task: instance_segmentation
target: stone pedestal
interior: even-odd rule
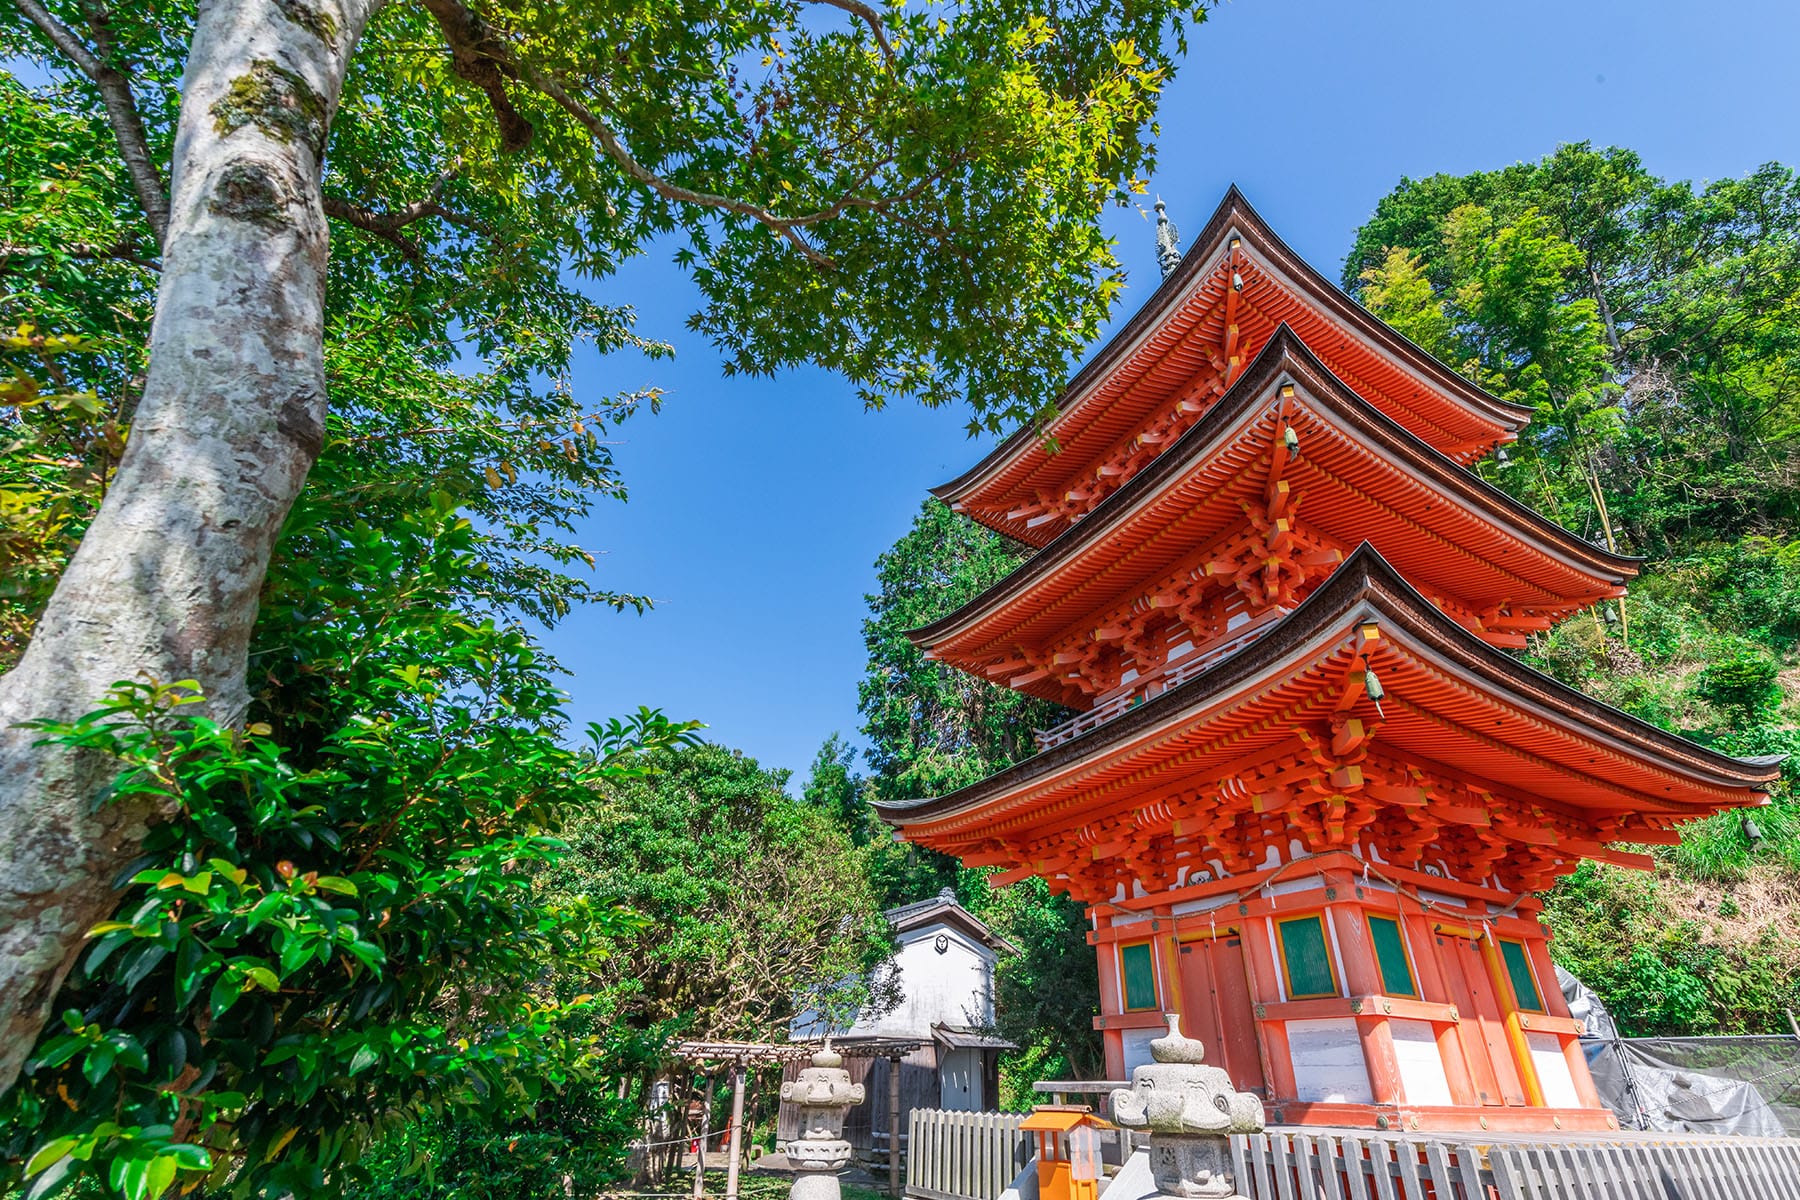
[[[850,1162],[853,1147],[841,1137],[848,1110],[864,1100],[864,1087],[850,1083],[850,1073],[842,1067],[843,1059],[827,1042],[795,1080],[782,1084],[781,1100],[798,1107],[802,1129],[798,1137],[784,1145],[784,1153],[797,1173],[791,1191],[791,1200],[840,1200],[840,1187],[836,1173]]]
[[[1225,1071],[1204,1065],[1204,1044],[1181,1035],[1177,1016],[1170,1015],[1168,1036],[1151,1041],[1152,1063],[1133,1070],[1133,1088],[1116,1090],[1110,1095],[1115,1121],[1123,1127],[1150,1131],[1150,1166],[1160,1194],[1178,1200],[1227,1200],[1238,1196],[1232,1172],[1229,1137],[1234,1133],[1253,1133],[1262,1130],[1266,1121],[1259,1097],[1235,1091]]]

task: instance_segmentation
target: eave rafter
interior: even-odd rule
[[[1200,349],[1208,360],[1173,388],[1174,395],[1151,412],[1138,430],[1062,474],[1043,469],[1050,481],[1034,490],[1032,499],[1007,509],[965,501],[957,507],[971,516],[1030,532],[1028,539],[1040,544],[1088,514],[1198,421],[1225,392],[1243,365],[1241,351],[1234,357],[1209,342],[1199,347],[1178,342],[1166,348],[1145,373],[1169,368],[1179,351]],[[1215,297],[1210,288],[1203,290],[1202,315],[1196,327],[1205,328],[1214,312],[1223,309],[1227,341],[1236,341],[1236,290],[1226,284]]]
[[[1351,316],[1368,319],[1340,296],[1324,304],[1313,292],[1321,283],[1295,279],[1315,275],[1263,231],[1253,248],[1234,227],[1184,286],[1181,299],[1165,302],[1152,325],[1101,370],[1044,431],[1005,447],[985,482],[947,485],[940,490],[958,511],[1040,546],[1080,519],[1151,461],[1219,398],[1278,327],[1287,322],[1317,347],[1335,375],[1456,463],[1467,465],[1516,437],[1513,416],[1471,397],[1480,394],[1441,364],[1407,365],[1392,345],[1381,349]],[[1120,412],[1131,412],[1129,430],[1119,433]],[[1191,253],[1198,264],[1206,255],[1198,246]],[[1148,318],[1140,313],[1127,332]],[[1123,399],[1140,398],[1121,410]]]
[[[1310,310],[1275,273],[1252,267],[1246,297],[1247,315],[1258,318],[1258,344],[1265,342],[1284,321],[1305,339],[1327,349],[1322,352],[1334,374],[1352,390],[1372,400],[1381,399],[1383,410],[1454,461],[1465,465],[1492,451],[1496,438],[1461,439],[1456,431],[1431,417],[1397,387],[1376,382],[1344,352],[1332,353],[1331,346],[1346,349],[1357,343],[1355,337],[1336,323]],[[1424,386],[1413,383],[1406,386],[1406,393],[1425,395]]]
[[[1071,622],[1071,632],[1044,647],[1015,644],[1010,652],[975,665],[988,678],[1019,689],[1055,676],[1063,686],[1063,702],[1076,706],[1120,687],[1125,663],[1133,664],[1141,680],[1165,666],[1168,632],[1178,626],[1201,653],[1231,632],[1220,627],[1215,602],[1221,591],[1237,590],[1251,617],[1297,605],[1307,589],[1328,575],[1345,557],[1346,547],[1302,523],[1299,515],[1305,496],[1293,492],[1284,474],[1295,455],[1284,435],[1294,388],[1288,384],[1267,425],[1268,450],[1247,460],[1218,490],[1224,493],[1248,489],[1253,496],[1237,502],[1244,521],[1152,583],[1140,594]]]
[[[1471,533],[1470,518],[1488,516],[1480,490],[1473,496],[1402,457],[1425,449],[1388,444],[1381,426],[1360,433],[1357,421],[1373,420],[1364,401],[1335,395],[1296,354],[1297,341],[1272,359],[1253,396],[1224,416],[1219,431],[1140,484],[1104,524],[1044,552],[1050,564],[1033,575],[1026,570],[970,604],[967,624],[947,626],[931,645],[933,656],[1076,708],[1102,702],[1122,685],[1133,658],[1116,644],[1135,638],[1146,648],[1137,675],[1156,669],[1158,640],[1144,630],[1173,628],[1156,610],[1172,609],[1196,647],[1212,639],[1216,581],[1238,589],[1250,614],[1295,607],[1363,536],[1391,548],[1439,609],[1492,646],[1522,649],[1529,634],[1621,591],[1623,586],[1562,542],[1530,524],[1498,526],[1496,538]],[[1144,551],[1115,552],[1121,538],[1157,550],[1146,529],[1176,536],[1173,545],[1211,535],[1213,542],[1153,577],[1121,596],[1118,590]],[[1238,525],[1225,524],[1230,508],[1236,508]],[[1096,651],[1094,642],[1114,642],[1110,650]]]
[[[1309,855],[1339,850],[1468,883],[1538,891],[1585,857],[1639,869],[1652,864],[1646,856],[1608,846],[1614,840],[1661,843],[1672,840],[1656,819],[1637,814],[1627,822],[1565,810],[1532,797],[1471,783],[1457,774],[1378,751],[1379,722],[1350,716],[1321,729],[1296,728],[1296,737],[1247,767],[1207,783],[1076,823],[1036,829],[1007,840],[1011,866],[989,880],[1000,887],[1036,874],[1087,903],[1134,893],[1134,885],[1150,893],[1255,871],[1265,864],[1266,847],[1297,833]],[[977,854],[964,857],[968,865],[1003,865],[1004,855]]]
[[[1675,823],[1710,810],[1700,802],[1677,805],[1618,781],[1620,769],[1655,767],[1641,759],[1597,746],[1585,770],[1435,714],[1449,699],[1430,705],[1399,694],[1383,677],[1417,681],[1418,658],[1370,620],[1294,679],[1305,686],[1260,691],[1239,710],[1249,723],[1123,774],[1106,776],[1103,763],[1090,766],[1085,782],[1065,782],[1038,803],[1007,816],[992,812],[980,826],[988,837],[1001,830],[1016,854],[1000,885],[1036,873],[1085,902],[1179,887],[1196,871],[1244,874],[1262,866],[1268,847],[1297,836],[1308,854],[1343,849],[1463,881],[1525,891],[1543,888],[1584,858],[1638,867],[1649,865],[1645,856],[1615,849],[1610,842],[1668,843]],[[1567,780],[1570,795],[1619,795],[1614,807],[1588,807],[1557,801],[1442,763],[1387,741],[1388,710],[1427,720],[1456,738],[1473,740],[1496,756],[1495,777],[1517,777],[1509,761]],[[916,835],[925,843],[955,854],[963,835],[949,827]],[[1232,766],[1199,782],[1181,775],[1181,764],[1224,761]],[[1511,719],[1538,731],[1551,731],[1549,722],[1518,712]],[[1272,730],[1283,736],[1258,748],[1252,743]]]

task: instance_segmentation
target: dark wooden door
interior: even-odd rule
[[[1186,941],[1181,946],[1182,1025],[1185,1033],[1206,1045],[1206,1061],[1227,1070],[1236,1088],[1268,1097],[1246,975],[1241,938],[1233,932]]]

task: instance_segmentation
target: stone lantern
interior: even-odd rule
[[[1181,1035],[1178,1015],[1170,1014],[1168,1035],[1150,1042],[1153,1063],[1134,1069],[1132,1088],[1115,1090],[1110,1096],[1115,1119],[1120,1126],[1150,1131],[1150,1167],[1160,1195],[1181,1200],[1225,1200],[1238,1196],[1231,1166],[1230,1134],[1260,1132],[1266,1124],[1262,1103],[1255,1095],[1235,1091],[1225,1070],[1204,1065],[1204,1044]]]
[[[782,1084],[781,1100],[798,1107],[801,1124],[799,1136],[786,1144],[783,1151],[797,1174],[791,1190],[791,1200],[839,1200],[840,1188],[836,1172],[849,1163],[853,1147],[841,1136],[848,1110],[864,1101],[864,1087],[853,1083],[840,1055],[827,1043],[811,1057],[811,1065],[801,1070],[797,1079]]]

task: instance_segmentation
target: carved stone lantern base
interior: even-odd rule
[[[843,1059],[827,1042],[795,1080],[782,1084],[781,1099],[801,1108],[801,1135],[784,1146],[786,1157],[797,1173],[790,1194],[791,1200],[839,1200],[841,1191],[836,1172],[851,1162],[852,1146],[840,1136],[847,1111],[864,1100],[864,1087],[850,1082],[849,1072],[842,1067]]]
[[[1115,1121],[1126,1128],[1148,1130],[1151,1173],[1161,1196],[1179,1200],[1228,1200],[1237,1196],[1230,1154],[1230,1135],[1260,1132],[1265,1120],[1262,1104],[1256,1096],[1236,1091],[1225,1071],[1204,1064],[1204,1044],[1182,1036],[1176,1015],[1169,1016],[1169,1034],[1150,1043],[1153,1062],[1134,1069],[1132,1088],[1115,1090],[1111,1097]]]
[[[804,1171],[797,1174],[790,1190],[790,1200],[840,1200],[841,1194],[840,1181],[835,1171]]]
[[[1153,1177],[1161,1195],[1189,1200],[1243,1200],[1235,1188],[1228,1138],[1216,1136],[1152,1133],[1149,1142],[1149,1157]]]

